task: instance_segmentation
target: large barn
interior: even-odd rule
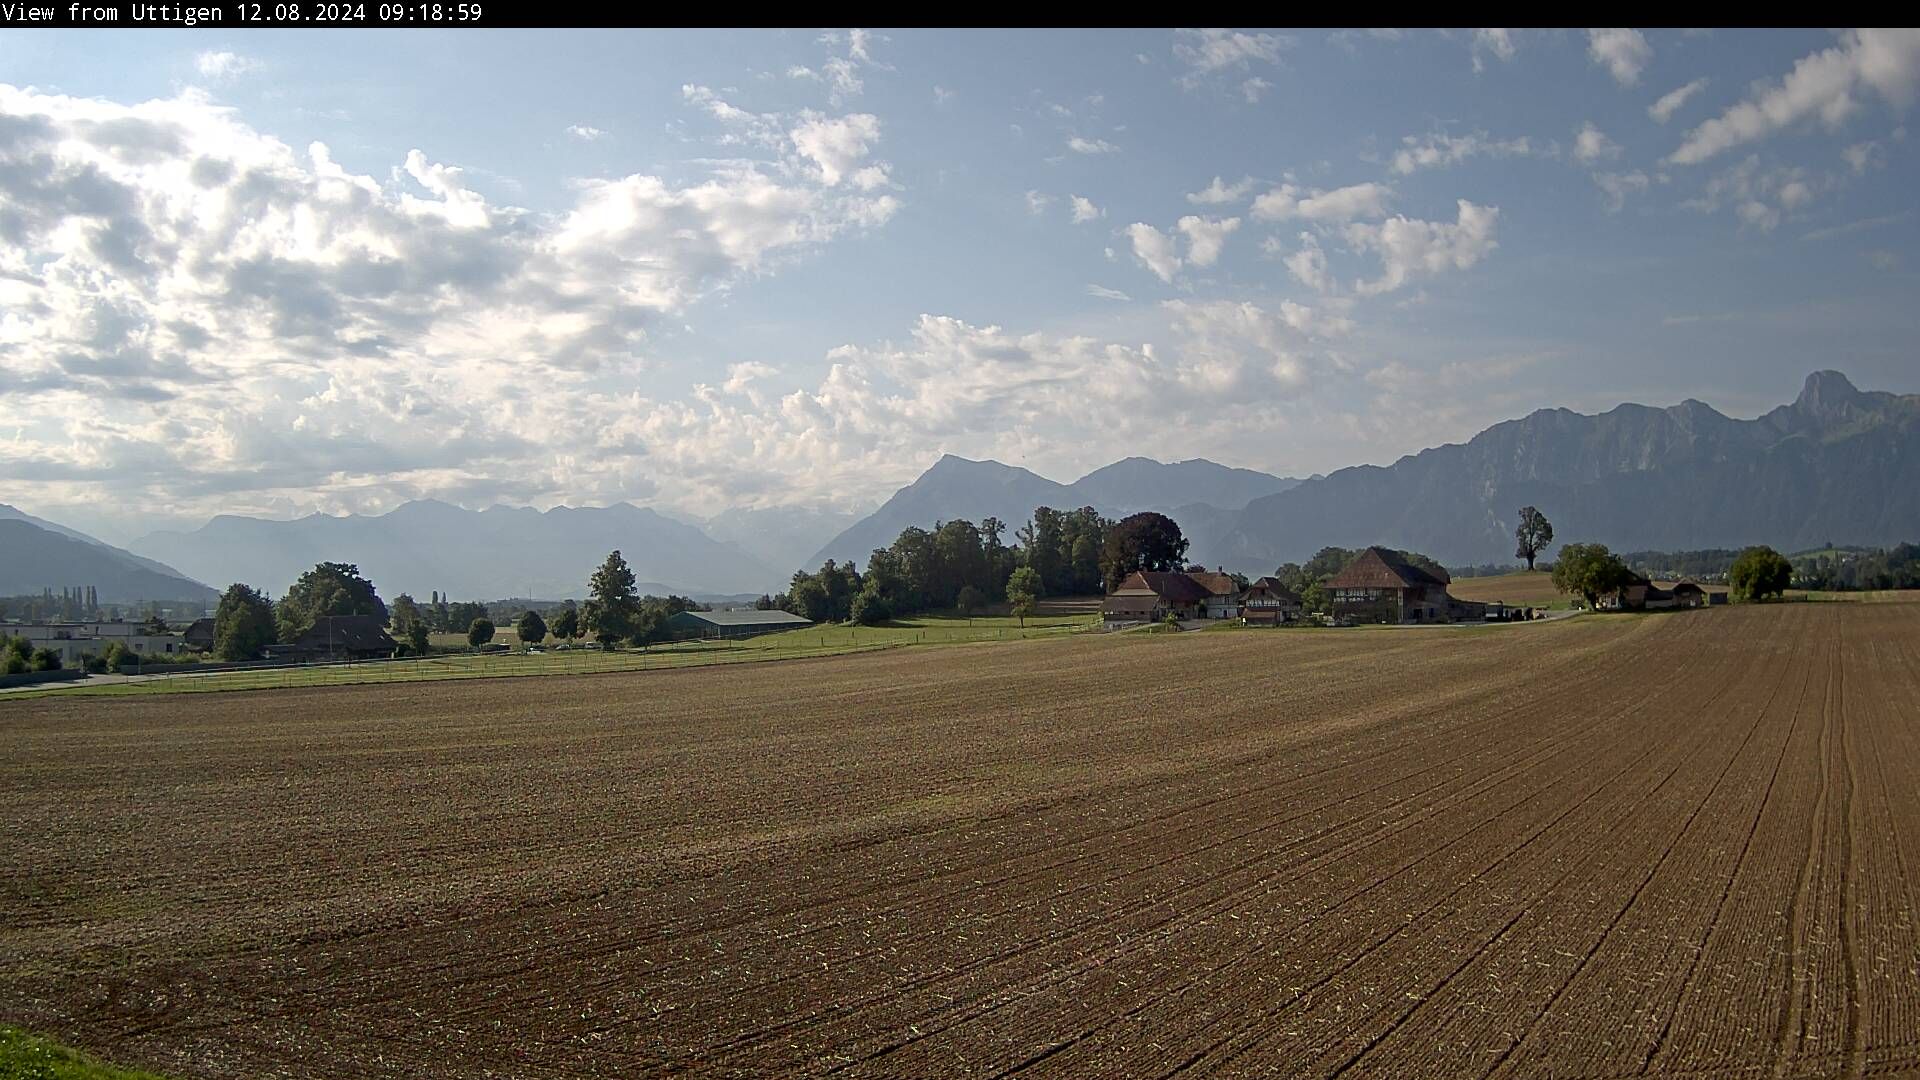
[[[810,620],[783,610],[731,610],[727,611],[681,611],[669,617],[667,626],[675,638],[739,638],[800,628],[812,625]]]
[[[1437,575],[1409,562],[1389,549],[1370,547],[1327,583],[1335,619],[1364,623],[1441,623],[1457,621],[1484,621],[1486,605],[1454,599],[1446,590],[1450,580],[1442,569]]]
[[[1174,571],[1135,571],[1127,576],[1105,599],[1102,606],[1103,620],[1112,623],[1159,621],[1170,614],[1180,620],[1192,620],[1206,617],[1208,602],[1214,595],[1210,589],[1187,573]]]

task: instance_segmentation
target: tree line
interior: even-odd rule
[[[818,571],[796,571],[786,592],[761,597],[756,607],[785,609],[813,621],[873,625],[926,611],[957,610],[967,615],[1004,602],[1023,621],[1043,595],[1086,595],[1112,589],[1135,570],[1177,570],[1183,566],[1188,544],[1177,523],[1163,514],[1142,511],[1115,522],[1089,506],[1065,511],[1043,506],[1007,540],[1007,524],[991,516],[978,524],[962,519],[938,523],[931,529],[908,527],[887,547],[871,551],[864,574],[854,563],[827,560]]]

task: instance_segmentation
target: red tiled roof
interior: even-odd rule
[[[1379,547],[1370,547],[1327,583],[1329,588],[1344,589],[1370,588],[1409,589],[1446,585],[1445,581]]]

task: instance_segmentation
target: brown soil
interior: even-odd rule
[[[187,1077],[465,1077],[1126,1075],[1451,1076],[1859,1076],[1920,1068],[1920,723],[1920,604],[1745,607],[1429,634],[1288,633],[1101,636],[646,674],[0,704],[0,1022],[21,1023],[115,1059]]]

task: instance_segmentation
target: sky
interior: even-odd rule
[[[1430,32],[1058,32],[0,31],[0,500],[116,541],[219,514],[377,513],[425,496],[470,506],[635,503],[696,516],[736,506],[870,508],[946,453],[1018,464],[1063,482],[1126,455],[1197,458],[1296,476],[1395,459],[1537,409],[1702,400],[1739,417],[1791,400],[1809,371],[1837,367],[1863,388],[1919,392],[1915,99],[1920,92],[1920,32],[1480,31]]]

